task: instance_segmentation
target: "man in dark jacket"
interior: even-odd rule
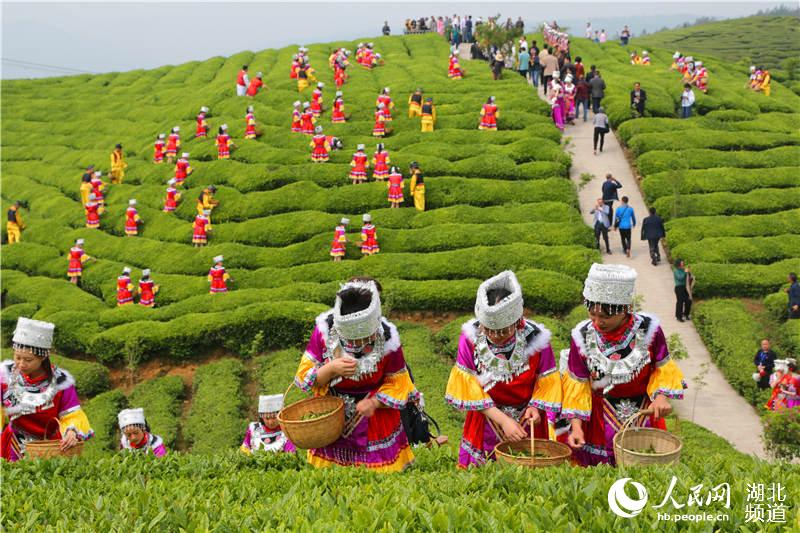
[[[609,208],[608,219],[614,221],[613,214],[613,202],[619,199],[617,191],[618,189],[622,188],[621,183],[614,178],[609,172],[606,176],[606,180],[602,185],[602,197],[604,202]]]
[[[635,110],[637,114],[634,114],[634,118],[644,117],[645,106],[647,97],[645,90],[641,89],[640,83],[636,82],[633,89],[630,94],[630,98],[631,108]]]
[[[602,79],[600,71],[596,69],[595,74],[589,82],[592,101],[592,107],[594,114],[598,113],[601,101],[604,96],[604,92],[606,87],[605,81]]]
[[[660,240],[666,236],[663,220],[658,216],[654,207],[649,208],[649,216],[645,217],[642,223],[641,234],[641,240],[647,240],[649,246],[651,261],[652,265],[657,265],[661,259],[659,245]]]
[[[774,365],[776,356],[770,347],[770,341],[764,338],[761,342],[761,347],[754,357],[754,364],[757,368],[758,379],[756,380],[759,388],[764,389],[769,388],[769,379],[774,370]]]

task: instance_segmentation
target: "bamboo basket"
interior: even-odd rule
[[[494,450],[496,459],[505,463],[534,468],[556,466],[569,462],[572,452],[569,446],[559,442],[546,439],[534,438],[534,432],[532,427],[530,438],[516,442],[502,440],[502,431],[490,421],[491,426],[495,433],[501,441],[496,445]],[[530,456],[515,456],[514,452],[528,452]],[[536,452],[547,457],[535,457]]]
[[[340,438],[344,429],[344,401],[340,398],[329,396],[317,396],[303,399],[283,408],[278,415],[278,421],[282,430],[286,436],[297,448],[306,449],[322,448],[331,444]],[[325,412],[332,411],[321,417],[310,420],[302,420],[303,416],[309,413]],[[284,400],[293,385],[291,383],[284,396]]]
[[[664,465],[673,465],[679,462],[682,445],[681,439],[671,433],[657,428],[647,427],[631,427],[632,423],[640,417],[652,414],[650,410],[644,410],[629,418],[620,431],[614,436],[613,443],[617,465],[621,467],[631,466]],[[652,448],[656,453],[644,453],[636,450]]]
[[[29,441],[25,443],[25,452],[24,457],[27,459],[48,459],[58,457],[64,457],[79,456],[82,454],[84,442],[80,441],[73,447],[65,451],[60,450],[61,441],[58,439],[46,439],[37,441]],[[58,425],[58,420],[54,418],[46,423],[44,436],[46,437],[51,424],[54,420]]]

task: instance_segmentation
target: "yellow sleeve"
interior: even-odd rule
[[[230,275],[226,272],[223,277],[223,279],[227,281],[229,278],[230,280]]]
[[[397,409],[402,409],[406,404],[409,397],[415,393],[415,387],[411,380],[406,367],[398,372],[386,375],[381,385],[378,389],[375,398],[387,407]]]
[[[181,194],[180,192],[176,192],[175,196],[175,200],[176,202],[180,200],[181,198]]]
[[[485,108],[481,108],[480,116],[483,117],[485,114]]]
[[[417,178],[415,173],[413,176],[412,174],[410,185],[410,193],[413,194],[415,190],[416,186]]]
[[[676,399],[683,399],[683,391],[686,387],[683,374],[675,361],[671,357],[656,364],[656,369],[650,376],[647,388],[647,392],[650,398],[654,399],[656,395],[661,394],[669,398]]]
[[[79,408],[63,416],[59,420],[60,429],[62,436],[68,429],[73,428],[78,432],[78,436],[80,440],[85,440],[91,437],[94,433],[90,426],[89,421],[84,411],[80,408]]]
[[[457,364],[452,370],[446,388],[446,399],[447,403],[459,410],[465,411],[482,410],[488,409],[496,405],[489,395],[485,392],[480,384],[476,375],[471,371]]]
[[[113,151],[110,157],[111,159],[111,164],[112,168],[116,166],[116,163],[114,154]]]
[[[210,273],[207,277],[209,282],[212,282],[213,278],[213,277]]]
[[[137,213],[134,218],[135,221],[137,222],[141,220],[140,216]]]
[[[323,396],[328,394],[328,385],[322,386],[318,385],[316,381],[316,375],[320,366],[308,353],[304,353],[295,375],[294,382],[297,387],[307,392],[311,392],[316,396]]]
[[[562,392],[563,396],[561,413],[564,418],[578,418],[585,421],[589,420],[591,414],[592,406],[591,389],[589,380],[581,380],[575,377],[567,370],[561,377]]]
[[[240,451],[248,455],[252,455],[252,451],[246,446],[243,444],[241,445],[240,446]]]
[[[561,377],[557,369],[553,368],[549,373],[537,376],[534,387],[531,400],[529,405],[534,406],[545,411],[557,414],[561,411],[563,398],[562,389]]]

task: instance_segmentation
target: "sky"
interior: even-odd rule
[[[545,20],[556,20],[577,32],[589,20],[595,28],[606,28],[611,37],[628,23],[635,34],[643,29],[652,32],[666,26],[670,27],[705,16],[724,18],[745,16],[782,2],[663,2],[648,0],[632,2],[566,2],[449,2],[445,3],[379,2],[289,2],[258,3],[174,2],[102,3],[2,2],[2,67],[0,77],[7,79],[65,75],[85,72],[98,73],[156,67],[240,52],[320,42],[366,38],[378,35],[385,19],[395,33],[400,33],[405,18],[460,14],[486,17],[500,13],[504,16],[522,17],[528,27],[533,27]]]

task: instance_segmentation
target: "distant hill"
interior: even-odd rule
[[[636,43],[644,47],[661,47],[678,50],[685,54],[701,55],[706,54],[730,61],[762,65],[774,71],[787,71],[787,64],[780,64],[786,59],[800,57],[800,26],[796,17],[786,16],[754,16],[745,18],[727,20],[678,29],[663,31],[635,39]],[[791,79],[789,72],[772,72],[777,79]],[[798,66],[794,66],[795,74]]]

